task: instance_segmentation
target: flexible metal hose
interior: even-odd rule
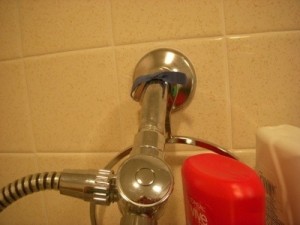
[[[39,173],[26,176],[16,180],[1,189],[0,198],[0,212],[10,205],[11,204],[21,198],[30,194],[44,190],[58,190],[59,188],[59,182],[61,173],[59,172],[46,172],[44,173]]]

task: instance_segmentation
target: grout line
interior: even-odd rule
[[[23,31],[21,27],[20,8],[20,3],[18,0],[17,4],[18,12],[18,20],[20,36],[20,42],[21,54],[22,58],[20,60],[22,65],[21,69],[22,69],[21,73],[25,80],[26,90],[26,96],[28,109],[29,113],[30,125],[30,131],[32,136],[33,146],[33,152],[36,153],[37,151],[36,144],[36,140],[34,134],[33,128],[32,111],[31,102],[29,96],[29,88],[27,76],[25,70],[24,54],[23,35]]]
[[[121,150],[117,151],[103,151],[99,149],[99,151],[88,151],[84,152],[76,151],[58,151],[60,152],[56,151],[41,151],[36,153],[37,155],[44,154],[76,154],[80,155],[80,154],[84,155],[89,154],[117,154],[124,150],[124,149],[128,149],[126,148],[122,148]]]
[[[114,58],[115,62],[114,61],[115,66],[115,70],[117,86],[118,102],[119,123],[120,127],[119,131],[120,137],[120,142],[122,145],[126,142],[123,135],[124,129],[121,129],[124,127],[124,123],[122,119],[121,104],[122,106],[120,87],[121,87],[120,76],[122,76],[122,74],[118,74],[119,70],[118,71],[119,66],[116,55],[116,48],[123,45],[116,45],[115,42],[115,36],[114,29],[113,16],[112,1],[110,1],[110,17],[111,37],[112,41]],[[120,147],[121,151],[128,148],[129,147],[124,145],[126,147]],[[120,151],[117,151],[117,153],[120,152]]]
[[[0,156],[6,155],[17,156],[27,156],[31,155],[37,157],[43,155],[79,155],[77,156],[83,155],[81,156],[88,155],[110,155],[113,157],[117,155],[123,151],[124,150],[129,148],[122,147],[119,151],[102,151],[100,150],[96,152],[52,152],[48,151],[42,152],[14,152],[2,151],[0,152]]]
[[[118,112],[118,116],[119,128],[119,132],[121,143],[124,143],[122,132],[123,128],[122,130],[123,125],[121,117],[121,106],[120,108],[122,102],[121,102],[120,85],[120,77],[118,75],[118,65],[116,57],[116,50],[114,47],[112,51],[113,51],[114,65],[114,71],[116,82],[117,88],[116,86],[117,92],[117,96],[118,106],[117,108]]]
[[[26,93],[27,105],[29,113],[30,127],[31,136],[33,143],[33,152],[30,152],[33,156],[34,163],[36,168],[36,170],[40,171],[39,163],[38,163],[36,139],[34,133],[32,115],[32,105],[29,96],[29,88],[27,76],[25,71],[24,52],[23,32],[21,28],[20,8],[20,2],[17,2],[18,22],[19,26],[20,38],[21,58],[21,64],[22,64],[21,68],[21,72],[24,78],[26,87]],[[43,192],[41,199],[41,203],[43,207],[43,211],[47,225],[49,224],[48,210],[47,209],[45,194]],[[17,153],[18,155],[21,153]]]
[[[112,16],[113,18],[112,11],[112,3],[113,2],[109,1],[109,10],[108,10],[110,14],[109,17],[110,18],[109,21],[111,41],[113,49],[112,48],[113,53],[114,65],[114,71],[116,82],[117,87],[117,91],[118,109],[118,116],[119,128],[119,132],[121,143],[123,143],[123,136],[121,130],[122,132],[122,123],[120,107],[121,105],[120,84],[120,80],[118,74],[118,65],[117,61],[115,43],[114,36],[113,21]]]
[[[67,50],[59,52],[60,51],[56,52],[44,53],[33,55],[24,56],[23,58],[15,58],[0,60],[0,64],[2,62],[7,62],[19,60],[24,59],[24,60],[29,59],[43,57],[52,57],[58,55],[66,55],[72,53],[81,53],[87,51],[92,51],[103,50],[112,48],[112,46],[101,46],[97,47],[94,47],[82,48],[70,50]]]
[[[300,31],[300,29],[297,29],[293,30],[288,30],[274,31],[276,30],[270,31],[257,32],[251,33],[243,33],[237,34],[239,33],[235,34],[226,34],[225,36],[230,38],[234,38],[240,36],[244,37],[245,36],[259,36],[272,35],[276,34],[274,35],[292,33],[299,33]]]
[[[0,154],[0,156],[6,156],[4,155],[9,156],[7,155],[12,156],[35,156],[36,154],[32,152],[5,152],[1,151]]]
[[[94,51],[102,49],[102,50],[111,48],[113,46],[101,46],[99,47],[94,47],[84,48],[69,50],[58,52],[45,53],[39,54],[34,55],[24,56],[24,59],[28,59],[40,57],[49,57],[59,55],[64,55],[72,53],[79,53],[87,51]]]
[[[221,17],[222,15],[222,25],[221,23],[222,28],[222,32],[223,36],[226,36],[226,28],[225,13],[224,4],[224,0],[222,0],[222,4],[221,2],[222,6],[221,15],[222,13]]]
[[[217,39],[223,38],[222,34],[220,35],[209,35],[200,37],[194,36],[183,38],[177,37],[179,38],[173,38],[161,40],[155,40],[143,41],[132,43],[124,43],[116,45],[118,47],[129,47],[141,45],[145,44],[149,44],[166,43],[178,41],[199,40],[202,40]]]
[[[36,139],[34,133],[33,123],[32,114],[32,106],[29,95],[29,88],[27,76],[25,72],[25,63],[23,59],[22,62],[22,71],[21,71],[23,76],[24,76],[26,88],[26,96],[28,109],[29,113],[30,125],[30,129],[32,137],[33,145],[33,153],[36,153],[37,151]]]
[[[39,152],[35,154],[39,156],[44,155],[50,155],[48,154],[55,155],[65,155],[72,154],[73,156],[76,155],[98,155],[102,154],[107,155],[116,155],[120,153],[122,151],[111,152],[107,152],[109,151],[105,152],[100,151],[98,152]]]
[[[21,53],[21,58],[25,57],[24,56],[24,52],[23,39],[23,32],[21,28],[21,24],[20,11],[20,2],[18,1],[16,1],[17,7],[17,18],[18,16],[17,20],[18,24],[19,40],[19,45]]]
[[[110,1],[109,0],[107,4],[109,5],[109,10],[107,10],[109,13],[109,20],[110,34],[111,42],[112,46],[115,46],[114,33],[113,25],[112,12],[112,2]]]
[[[299,33],[300,31],[300,30],[289,30],[287,31],[270,31],[257,33],[253,33],[231,34],[221,35],[211,36],[195,37],[172,39],[165,40],[149,41],[139,42],[130,44],[126,44],[126,43],[118,45],[113,44],[112,46],[102,46],[94,47],[82,48],[70,50],[53,52],[49,53],[36,54],[36,55],[23,56],[23,59],[28,59],[38,57],[43,57],[57,55],[73,53],[81,52],[86,51],[91,51],[96,50],[105,49],[113,47],[132,47],[145,44],[158,44],[156,43],[165,44],[171,42],[179,41],[200,40],[220,39],[229,38],[239,38],[250,37],[248,38],[267,35],[272,35],[276,34],[277,35],[291,33]],[[21,59],[17,57],[15,58],[0,60],[0,62],[4,62],[13,61]]]
[[[228,52],[228,48],[227,43],[228,45],[228,39],[226,35],[226,28],[225,17],[224,0],[222,2],[222,32],[225,38],[224,42],[223,43],[224,57],[224,61],[226,81],[225,86],[227,94],[226,95],[228,101],[227,110],[228,114],[229,112],[228,120],[229,118],[229,134],[228,134],[230,138],[229,142],[230,146],[229,148],[232,149],[233,147],[233,117],[232,112],[231,91],[230,84],[229,65]]]
[[[236,38],[242,36],[240,37],[257,36],[261,36],[277,34],[296,33],[300,32],[300,30],[291,30],[283,31],[285,30],[279,31],[271,31],[252,33],[230,34],[226,34],[225,31],[225,27],[222,28],[222,34],[220,35],[210,35],[199,37],[193,37],[179,38],[167,39],[163,40],[145,41],[138,42],[132,43],[126,43],[114,45],[117,47],[125,47],[147,44],[149,44],[154,43],[152,44],[159,43],[165,43],[177,41],[199,40],[221,39],[222,38]],[[225,26],[225,22],[224,20],[224,27]]]
[[[21,16],[20,9],[20,4],[21,4],[18,0],[17,4],[18,20],[18,27],[20,35],[20,39],[19,37],[20,42],[21,54],[21,58],[20,60],[22,65],[21,70],[22,76],[24,77],[26,88],[26,93],[27,105],[29,113],[30,127],[31,136],[33,143],[33,153],[37,153],[36,142],[33,129],[32,113],[31,100],[30,102],[29,93],[28,81],[27,76],[25,71],[24,52],[23,31],[21,27],[21,21],[20,14]]]
[[[233,128],[233,120],[232,105],[232,101],[231,97],[232,95],[230,85],[230,74],[229,68],[228,49],[228,45],[227,47],[228,42],[229,41],[225,40],[224,47],[225,55],[224,59],[226,80],[226,84],[225,84],[227,95],[228,102],[227,111],[229,113],[229,117],[230,141],[230,146],[231,150],[234,146],[233,145],[234,141]]]
[[[44,191],[41,195],[42,202],[41,203],[43,207],[43,212],[45,217],[46,223],[48,225],[49,223],[49,219],[47,206],[46,201],[45,193]],[[42,172],[44,172],[40,170],[40,168],[37,154],[35,152],[34,157],[34,161],[37,171]]]

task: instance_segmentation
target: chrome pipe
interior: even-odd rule
[[[164,160],[165,134],[165,123],[167,111],[168,89],[168,85],[162,82],[157,82],[153,81],[145,87],[143,95],[141,99],[142,103],[141,116],[139,130],[135,137],[132,151],[129,158],[120,166],[116,174],[116,185],[118,190],[119,198],[118,204],[123,216],[120,223],[122,225],[156,225],[158,219],[161,215],[164,207],[173,189],[174,183],[174,179],[171,170]]]
[[[165,142],[165,123],[167,104],[168,90],[167,85],[160,83],[152,83],[145,88],[143,96],[141,100],[142,104],[140,120],[140,124],[138,132],[135,136],[133,147],[131,155],[139,154],[143,154],[152,155],[158,157],[163,158],[163,153]]]

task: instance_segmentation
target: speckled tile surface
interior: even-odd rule
[[[130,99],[133,71],[138,61],[151,50],[159,48],[173,48],[183,53],[192,63],[198,79],[194,97],[186,109],[171,114],[173,134],[191,136],[203,139],[236,151],[244,162],[253,168],[255,152],[255,132],[258,127],[267,125],[272,126],[284,123],[300,126],[300,75],[300,1],[270,0],[254,1],[214,0],[192,1],[143,1],[93,0],[89,1],[67,0],[1,0],[0,5],[0,174],[0,184],[4,185],[11,180],[29,173],[51,170],[101,168],[118,152],[133,144],[134,137],[138,129],[140,104]],[[0,224],[40,225],[45,224],[90,224],[88,203],[60,195],[55,192],[46,192],[23,198],[0,215]],[[190,146],[166,145],[166,159],[174,172],[175,188],[164,215],[159,222],[165,225],[180,225],[185,223],[180,168],[183,160],[189,155],[204,151]],[[120,215],[117,204],[104,210],[98,209],[98,215],[107,224],[119,224]]]
[[[299,116],[300,114],[300,78],[299,74],[300,68],[300,32],[282,33],[254,36],[244,36],[228,39],[228,54],[230,81],[231,98],[233,133],[233,148],[240,148],[255,147],[255,133],[257,128],[263,126],[281,124],[285,123],[297,126],[300,126]]]
[[[229,34],[255,33],[262,32],[277,31],[300,30],[300,1],[273,0],[251,1],[244,0],[240,1],[230,0],[226,0],[224,3],[224,9],[226,28],[226,33]]]

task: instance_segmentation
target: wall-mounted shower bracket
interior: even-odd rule
[[[173,73],[168,74],[170,83],[173,83],[173,88],[170,90],[168,102],[172,105],[172,110],[177,110],[183,107],[189,103],[194,92],[196,84],[196,76],[192,65],[190,61],[181,53],[175,50],[171,49],[164,48],[162,49],[158,49],[150,52],[140,59],[136,67],[134,73],[133,81],[135,81],[142,77],[153,74],[157,74],[165,72],[175,72]],[[136,101],[140,101],[143,91],[145,84],[142,84],[132,91],[132,96]],[[185,74],[186,80],[184,84],[178,84],[176,81],[176,71],[177,72]]]

